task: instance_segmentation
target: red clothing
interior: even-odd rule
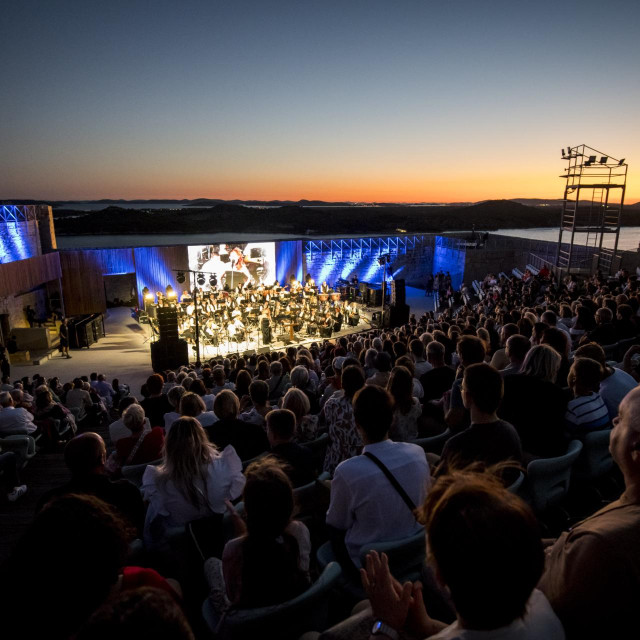
[[[127,459],[139,439],[138,435],[131,436],[119,439],[116,444],[116,450],[122,465],[130,465],[141,464],[156,460],[162,457],[162,449],[164,441],[164,430],[159,427],[154,427],[151,431],[146,434],[143,441],[138,448],[132,460],[127,462]]]
[[[165,578],[153,569],[134,566],[124,566],[122,573],[122,578],[121,589],[122,591],[146,587],[153,587],[164,591],[170,594],[174,598],[178,599],[178,595]]]

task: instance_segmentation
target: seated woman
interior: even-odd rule
[[[35,397],[34,422],[44,436],[45,444],[51,446],[55,444],[62,438],[67,440],[74,436],[77,430],[75,419],[74,415],[65,407],[59,403],[54,401],[50,391],[46,386],[41,386],[36,389]]]
[[[183,526],[190,521],[216,513],[225,513],[225,500],[234,500],[240,496],[245,483],[241,462],[233,447],[227,447],[221,452],[208,441],[204,429],[194,417],[184,417],[174,422],[166,439],[163,454],[163,462],[159,467],[149,466],[144,473],[142,489],[144,498],[149,502],[144,529],[144,541],[151,546],[162,544],[167,529]]]
[[[362,582],[372,606],[374,622],[372,634],[384,634],[389,637],[411,627],[411,637],[439,639],[491,638],[564,640],[563,627],[544,594],[536,588],[544,567],[544,554],[537,521],[529,506],[502,486],[499,480],[487,474],[458,472],[441,478],[432,487],[417,515],[425,525],[429,546],[429,559],[439,582],[449,590],[458,618],[451,626],[430,617],[425,607],[422,595],[422,584],[408,582],[402,585],[390,575],[387,556],[373,552],[367,556],[366,569],[361,569]]]
[[[295,388],[290,388],[286,393],[282,402],[282,408],[291,410],[294,414],[296,418],[296,432],[294,438],[296,442],[301,443],[313,440],[317,437],[318,423],[318,416],[310,413],[310,403],[307,395],[301,389]]]
[[[205,564],[205,573],[211,589],[212,602],[217,613],[222,614],[231,606],[242,608],[254,608],[277,604],[289,600],[304,591],[309,585],[309,556],[311,549],[309,531],[303,523],[292,520],[294,502],[291,483],[277,460],[271,456],[250,464],[246,471],[246,484],[243,495],[245,511],[244,521],[229,502],[228,506],[238,536],[225,545],[221,560],[211,557]]]
[[[116,443],[116,455],[119,466],[142,464],[157,460],[161,457],[164,440],[164,431],[160,426],[149,429],[144,410],[140,404],[133,404],[124,411],[122,418],[124,427],[131,431],[131,436],[118,439]]]
[[[394,407],[393,422],[389,434],[390,438],[397,442],[405,442],[418,437],[418,421],[422,414],[422,407],[418,399],[413,396],[413,378],[409,370],[403,366],[397,366],[392,369],[387,388],[394,401]]]
[[[326,403],[323,409],[331,441],[326,453],[323,470],[332,474],[339,463],[361,453],[362,447],[362,439],[356,427],[353,411],[353,398],[356,392],[365,385],[364,372],[359,366],[352,365],[345,368],[342,375],[342,390],[334,394]]]
[[[167,398],[174,410],[164,414],[164,421],[165,435],[168,433],[172,423],[182,416],[179,412],[180,406],[180,401],[182,397],[187,391],[182,385],[176,385],[167,391]]]
[[[191,392],[184,393],[180,400],[180,412],[182,417],[191,417],[196,418],[203,427],[209,427],[219,420],[213,411],[206,411],[205,403],[199,395]]]

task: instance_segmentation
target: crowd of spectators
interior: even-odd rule
[[[274,605],[301,594],[318,574],[315,551],[339,562],[347,581],[361,581],[371,605],[365,614],[378,622],[374,635],[393,638],[404,629],[419,637],[450,638],[484,637],[517,638],[615,637],[632,621],[633,603],[640,594],[640,542],[631,534],[640,527],[640,344],[640,299],[636,277],[621,272],[616,279],[558,280],[549,272],[522,278],[486,277],[478,303],[427,315],[400,328],[364,331],[330,341],[244,357],[224,358],[151,375],[138,394],[98,373],[62,384],[58,378],[3,379],[0,391],[0,435],[28,435],[43,449],[62,450],[72,479],[42,496],[33,523],[3,568],[1,602],[24,614],[25,635],[55,638],[89,637],[96,620],[115,627],[114,618],[162,607],[179,637],[194,637],[181,611],[185,611],[196,629],[192,586],[170,580],[175,537],[199,522],[231,520],[233,531],[213,557],[203,557],[200,568],[219,624],[230,609]],[[532,508],[507,488],[530,461],[564,455],[571,440],[583,440],[590,432],[612,429],[611,451],[626,483],[623,496],[544,549]],[[391,575],[386,556],[371,553],[363,566],[359,551],[368,543],[409,538],[426,529],[434,584],[400,583]],[[326,490],[322,521],[297,519],[296,490],[312,485]],[[19,477],[22,462],[14,451],[0,452],[1,478],[9,501],[16,501],[26,490]],[[447,586],[451,616],[441,621],[431,617],[424,603]],[[438,455],[420,446],[423,439],[442,434],[446,442]],[[123,478],[140,465],[140,488]],[[135,539],[142,547],[139,566],[130,561]],[[34,602],[41,607],[42,616],[25,615]],[[349,618],[339,624],[356,637]]]

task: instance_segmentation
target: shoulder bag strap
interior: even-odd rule
[[[143,430],[140,436],[134,445],[129,455],[123,464],[123,466],[130,465],[147,434],[151,431],[143,428]]]
[[[369,452],[364,452],[363,455],[369,458],[377,465],[387,478],[411,511],[413,513],[416,508],[416,506],[404,489],[386,466],[373,454]]]

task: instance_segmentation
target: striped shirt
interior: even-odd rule
[[[567,406],[567,410],[565,416],[566,423],[570,436],[580,438],[589,432],[605,428],[609,425],[609,414],[605,403],[599,394],[593,392],[587,396],[580,396],[570,401]]]

